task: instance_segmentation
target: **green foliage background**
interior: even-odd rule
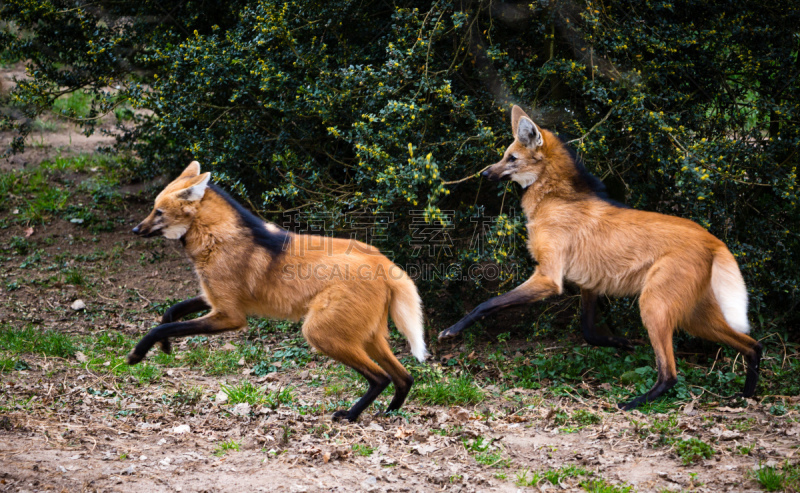
[[[321,213],[339,234],[348,234],[347,213],[391,213],[385,232],[373,241],[401,264],[469,264],[495,262],[530,272],[516,185],[484,183],[474,174],[495,161],[511,139],[507,113],[513,102],[528,108],[538,123],[561,134],[609,188],[613,196],[633,206],[694,219],[726,242],[738,259],[750,289],[754,326],[785,331],[797,341],[799,224],[797,185],[800,13],[794,1],[610,0],[511,2],[468,1],[448,2],[311,0],[206,2],[7,0],[0,2],[4,56],[28,61],[30,77],[11,96],[24,117],[4,116],[3,125],[27,133],[32,117],[53,107],[54,98],[80,88],[94,96],[93,110],[86,116],[62,111],[92,131],[98,116],[125,105],[140,110],[132,121],[119,123],[126,132],[117,148],[135,151],[140,158],[137,173],[141,180],[175,172],[196,158],[224,185],[271,220],[282,223],[286,212]],[[435,323],[443,328],[476,302],[522,281],[507,274],[497,282],[438,279],[418,282]],[[446,229],[454,243],[451,257],[443,249],[415,251],[411,246],[421,216]],[[639,324],[634,304],[612,301],[609,313],[628,324]],[[478,213],[491,217],[480,249],[474,243]]]

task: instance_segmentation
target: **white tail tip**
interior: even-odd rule
[[[726,255],[718,252],[715,256],[712,266],[711,283],[712,290],[724,317],[729,326],[736,331],[745,334],[750,333],[750,325],[747,317],[748,305],[748,294],[744,280],[733,256],[726,250]]]

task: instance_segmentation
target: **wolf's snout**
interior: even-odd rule
[[[142,227],[141,229],[142,224],[140,223],[132,229],[132,231],[133,233],[138,235],[142,234]]]

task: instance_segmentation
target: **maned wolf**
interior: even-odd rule
[[[181,241],[195,268],[202,292],[200,296],[178,303],[167,310],[160,324],[145,335],[128,356],[128,364],[135,364],[142,360],[153,345],[160,342],[163,351],[170,352],[170,338],[242,329],[247,325],[246,316],[251,315],[303,321],[302,332],[307,341],[319,351],[356,370],[368,380],[369,390],[349,411],[339,410],[332,417],[353,420],[392,382],[395,386],[395,394],[386,411],[400,409],[414,380],[392,353],[387,340],[389,315],[409,341],[413,355],[422,362],[427,356],[424,339],[421,301],[414,283],[404,271],[371,246],[352,240],[291,233],[259,219],[214,185],[209,185],[210,172],[200,174],[200,165],[195,160],[157,196],[153,210],[132,232],[148,237],[158,234]],[[188,314],[210,309],[208,314],[190,321],[176,321]]]
[[[517,105],[512,108],[512,128],[515,140],[506,150],[502,160],[488,168],[483,174],[489,181],[514,180],[524,188],[521,202],[527,218],[528,249],[538,264],[532,277],[514,290],[483,303],[454,325],[440,333],[439,340],[454,336],[477,321],[508,307],[534,302],[562,292],[564,279],[579,285],[583,302],[591,302],[600,294],[615,296],[639,296],[640,313],[654,349],[658,371],[658,380],[651,391],[619,407],[628,410],[655,399],[674,386],[677,380],[672,338],[677,325],[698,337],[729,345],[743,354],[747,363],[747,373],[743,394],[747,398],[755,393],[763,345],[746,335],[750,329],[747,317],[747,290],[735,259],[724,243],[690,220],[622,207],[604,198],[602,183],[573,158],[560,140],[550,132],[539,128]]]

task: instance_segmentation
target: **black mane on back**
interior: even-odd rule
[[[245,208],[231,197],[224,191],[215,185],[210,183],[209,188],[225,200],[237,213],[241,222],[241,225],[251,231],[255,243],[264,248],[274,257],[278,255],[282,252],[289,237],[289,232],[285,230],[273,231],[268,230],[263,220]]]
[[[577,174],[574,178],[573,184],[576,190],[592,193],[599,198],[612,204],[619,207],[623,207],[627,208],[628,206],[612,199],[609,195],[605,184],[597,177],[589,172],[586,168],[582,160],[572,148],[562,139],[561,142],[573,161]]]

